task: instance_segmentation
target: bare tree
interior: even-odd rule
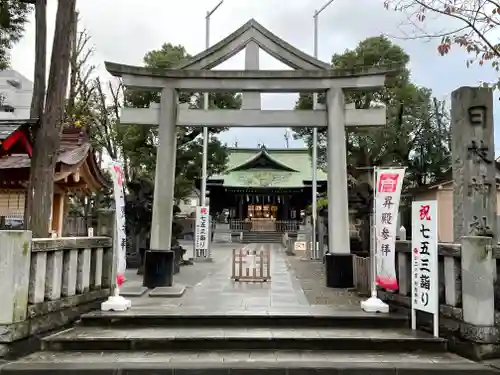
[[[69,94],[66,111],[67,117],[67,121],[75,125],[84,127],[84,130],[88,131],[89,122],[88,115],[93,109],[93,103],[92,101],[95,89],[92,86],[93,79],[92,77],[95,72],[95,65],[89,64],[89,60],[93,52],[93,47],[89,45],[91,39],[86,29],[78,33],[75,30],[73,45],[72,55],[70,63],[71,67]]]
[[[41,118],[41,123],[36,135],[33,156],[31,163],[30,178],[27,197],[27,210],[28,226],[32,231],[35,237],[48,237],[53,198],[54,186],[54,171],[60,145],[61,130],[63,125],[66,94],[68,84],[69,68],[71,53],[71,42],[73,29],[75,25],[75,14],[76,0],[59,0],[58,5],[48,85],[44,114]]]
[[[81,41],[78,37],[78,12],[74,12],[74,26],[72,31],[71,42],[72,50],[71,48],[70,69],[70,73],[69,94],[67,108],[67,113],[72,113],[74,105],[76,94],[78,70],[79,57],[79,50]],[[86,41],[83,43],[86,44]]]
[[[498,41],[498,34],[496,28],[500,26],[500,0],[385,0],[385,7],[406,13],[415,33],[409,38],[439,38],[438,52],[442,55],[448,54],[453,45],[460,47],[470,54],[471,58],[467,59],[467,65],[476,62],[481,65],[490,60],[492,65],[498,72],[500,56],[500,45]],[[456,22],[450,23],[457,26],[430,33],[425,27],[425,22],[434,15],[447,17]]]

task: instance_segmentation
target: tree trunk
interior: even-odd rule
[[[44,106],[46,79],[46,66],[47,38],[46,0],[36,0],[35,11],[35,24],[36,30],[35,53],[34,84],[31,104],[30,117],[33,119],[42,117]]]
[[[28,198],[30,210],[30,227],[34,237],[48,237],[51,218],[54,186],[54,171],[60,145],[60,138],[64,112],[66,92],[68,84],[69,65],[71,50],[71,41],[76,0],[60,0],[58,4],[48,86],[45,109],[37,135],[31,165],[30,182],[28,190]]]
[[[34,78],[33,89],[30,112],[30,119],[41,119],[43,115],[45,98],[46,84],[46,69],[47,37],[46,1],[47,0],[36,0],[35,9],[35,26],[36,30]],[[31,216],[32,209],[31,204],[32,200],[29,199],[29,194],[26,193],[24,212],[24,229],[31,229]],[[34,142],[40,125],[40,122],[38,126],[32,129],[32,135]],[[28,186],[28,191],[30,191]]]

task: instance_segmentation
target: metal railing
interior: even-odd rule
[[[229,227],[231,231],[238,232],[262,232],[267,231],[280,233],[284,233],[297,232],[299,229],[300,221],[296,220],[283,220],[261,219],[246,220],[236,219],[229,219]]]

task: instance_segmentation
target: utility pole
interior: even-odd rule
[[[208,146],[208,140],[209,136],[208,131],[208,127],[204,126],[203,129],[203,146],[202,169],[201,199],[201,206],[206,206],[206,188],[207,182]],[[210,42],[210,18],[215,11],[221,6],[224,0],[220,0],[220,1],[211,11],[207,11],[206,16],[206,20],[205,27],[206,25],[205,40],[205,48],[208,49]],[[205,91],[204,96],[204,109],[207,110],[209,109],[209,93]]]
[[[317,251],[316,246],[317,238],[316,240],[317,220],[317,164],[318,134],[317,127],[313,127],[312,152],[312,250],[312,254],[316,254]],[[313,16],[314,24],[314,57],[318,59],[318,17],[334,0],[329,0],[323,7],[315,11]],[[315,91],[313,94],[313,110],[317,109],[317,103],[318,95]]]

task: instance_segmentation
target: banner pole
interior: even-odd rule
[[[373,177],[372,181],[373,187],[373,203],[371,219],[371,230],[370,253],[371,277],[371,296],[366,300],[361,302],[361,307],[365,312],[372,313],[389,313],[389,306],[378,298],[376,281],[377,275],[377,260],[376,255],[377,251],[376,218],[376,214],[377,182],[377,176],[378,168],[374,166],[373,169]]]
[[[373,181],[372,179],[373,187],[372,214],[371,217],[371,244],[370,248],[371,268],[371,298],[377,298],[376,273],[377,275],[376,252],[376,216],[376,195],[377,171],[377,167],[373,167]]]
[[[112,160],[110,167],[110,171],[113,182],[113,192],[115,204],[115,225],[113,247],[113,252],[115,255],[113,260],[115,264],[116,270],[114,284],[114,288],[111,296],[105,301],[101,303],[101,311],[125,311],[131,307],[131,301],[126,299],[120,295],[120,290],[125,279],[124,275],[126,267],[126,245],[125,212],[125,193],[124,186],[125,182],[122,164]]]

